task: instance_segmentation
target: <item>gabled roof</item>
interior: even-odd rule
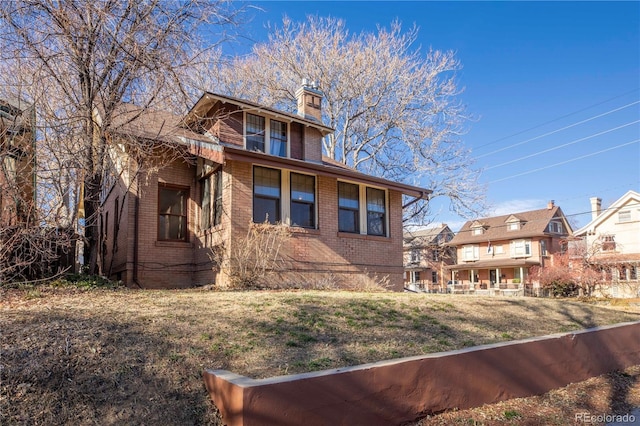
[[[632,190],[629,190],[609,207],[603,210],[596,218],[592,220],[586,225],[578,230],[573,234],[576,236],[585,236],[589,230],[592,230],[597,227],[617,213],[617,212],[630,204],[633,204],[640,208],[640,193]]]
[[[218,102],[229,103],[239,107],[244,110],[251,111],[258,113],[266,113],[278,118],[299,123],[318,129],[323,136],[331,133],[335,130],[314,120],[308,119],[301,116],[262,105],[249,101],[229,96],[209,92],[205,92],[183,119],[184,124],[188,126],[201,120],[214,105]]]
[[[440,224],[440,225],[417,230],[413,231],[408,231],[403,234],[405,242],[409,243],[413,245],[427,245],[437,243],[436,239],[440,234],[444,233],[448,233],[453,234],[453,233],[447,224]]]
[[[552,208],[548,208],[485,218],[466,222],[449,244],[455,245],[522,238],[550,235],[546,232],[547,226],[552,219],[558,219],[562,220],[565,230],[570,231],[563,234],[564,235],[571,234],[571,228],[559,206],[553,206]],[[522,223],[519,230],[508,230],[508,222],[514,217]],[[473,235],[472,228],[475,223],[481,223],[484,227],[484,232],[480,235]]]

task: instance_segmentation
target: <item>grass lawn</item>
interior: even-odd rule
[[[220,368],[255,378],[325,369],[542,335],[640,319],[640,300],[599,303],[515,297],[499,298],[450,295],[293,291],[218,292],[198,290],[164,291],[53,289],[44,287],[27,290],[0,289],[0,424],[147,424],[184,425],[219,424],[217,413],[201,381],[204,368]],[[509,422],[523,415],[515,408],[510,408]],[[621,374],[622,378],[637,377],[635,370]],[[424,421],[445,421],[442,415]],[[475,415],[463,413],[467,422]]]

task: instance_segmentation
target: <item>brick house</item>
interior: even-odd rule
[[[528,278],[530,268],[534,266],[544,266],[553,260],[554,254],[566,252],[566,239],[572,235],[572,229],[561,209],[551,201],[545,209],[517,213],[474,220],[466,222],[450,243],[457,250],[457,263],[448,267],[451,273],[451,280],[457,282],[451,290],[455,292],[473,292],[477,294],[524,294],[526,283],[535,294],[539,289],[539,283],[531,282]]]
[[[297,115],[239,99],[206,92],[185,116],[178,118],[164,113],[148,113],[122,127],[121,134],[159,143],[170,142],[187,148],[190,158],[157,155],[164,164],[156,169],[145,165],[154,159],[135,160],[115,144],[111,158],[117,172],[103,192],[101,223],[103,269],[110,277],[122,280],[128,285],[149,288],[176,288],[215,283],[222,286],[229,277],[216,259],[217,252],[229,253],[247,233],[250,223],[276,222],[287,225],[292,235],[283,251],[286,267],[280,279],[310,283],[329,279],[339,285],[347,285],[352,280],[385,278],[392,289],[399,291],[403,289],[402,230],[403,196],[421,198],[430,194],[428,190],[363,174],[322,156],[321,139],[333,131],[321,122],[322,93],[315,87],[304,85],[296,92],[298,106]],[[148,168],[149,173],[132,173],[137,167]]]
[[[440,292],[446,291],[446,283],[449,278],[449,271],[444,268],[455,263],[455,249],[448,245],[454,235],[450,228],[445,223],[428,228],[405,232],[403,248],[404,254],[404,276],[405,288],[411,291]]]
[[[33,217],[34,212],[33,208],[35,193],[35,109],[32,105],[19,100],[0,100],[0,222],[4,227],[30,221]]]
[[[602,295],[617,297],[640,297],[640,193],[630,190],[607,208],[602,209],[602,200],[596,196],[590,199],[591,206],[592,220],[574,233],[575,241],[572,242],[572,256],[579,256],[602,274],[602,284],[595,290]]]

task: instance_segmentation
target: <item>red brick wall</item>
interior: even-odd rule
[[[317,201],[318,213],[318,229],[292,228],[294,232],[289,245],[285,248],[284,255],[291,258],[289,263],[290,271],[296,272],[285,279],[299,279],[303,285],[315,280],[325,279],[331,275],[340,285],[349,287],[363,280],[366,273],[370,279],[388,277],[390,288],[399,291],[403,289],[402,278],[403,274],[402,257],[402,228],[401,193],[389,191],[389,208],[390,238],[338,233],[337,179],[333,178],[317,176],[318,195]],[[228,162],[233,171],[234,180],[233,185],[232,210],[233,236],[230,243],[245,235],[248,225],[252,218],[252,165],[248,163]]]
[[[195,183],[195,167],[177,159],[169,165],[150,175],[141,186],[139,214],[138,259],[138,281],[141,286],[147,288],[180,288],[192,286],[194,279],[193,274],[195,261],[194,254],[196,239],[194,232],[198,217],[196,213],[198,196]],[[166,242],[157,240],[158,212],[158,183],[190,187],[190,197],[187,203],[188,221],[188,242]]]

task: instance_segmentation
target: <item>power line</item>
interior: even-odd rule
[[[491,155],[519,146],[532,141],[537,140],[542,138],[559,132],[585,123],[590,121],[610,114],[640,103],[640,101],[636,101],[629,104],[623,106],[592,117],[586,119],[569,125],[535,137],[501,148],[488,153],[477,156],[476,159],[482,158]]]
[[[490,184],[502,181],[536,172],[575,161],[585,158],[603,153],[609,151],[636,143],[640,142],[640,138],[632,141],[618,145],[602,150],[574,158],[561,162],[542,167],[524,172],[518,174],[495,180],[488,182]]]
[[[544,150],[536,152],[532,154],[489,167],[483,170],[488,170],[492,169],[517,162],[526,159],[540,155],[549,152],[587,140],[626,127],[640,122],[640,119],[632,122],[613,128],[594,134],[581,138],[574,140],[573,141]]]
[[[581,109],[562,116],[542,123],[529,128],[504,137],[498,139],[475,148],[478,149],[495,144],[504,140],[527,132],[571,116],[584,111],[622,97],[640,90],[640,87],[624,93],[605,100],[591,105]]]

